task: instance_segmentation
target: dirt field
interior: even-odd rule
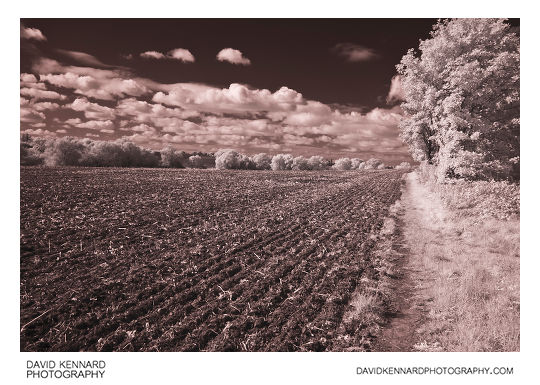
[[[373,333],[372,326],[343,321],[353,292],[366,282],[380,279],[373,257],[374,239],[390,207],[400,196],[401,171],[352,172],[175,170],[164,169],[21,168],[21,351],[314,351],[370,350]]]

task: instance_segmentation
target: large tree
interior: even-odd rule
[[[440,21],[433,27],[431,38],[420,42],[418,53],[413,48],[404,56],[397,68],[400,75],[404,97],[403,109],[406,117],[400,123],[401,137],[410,147],[412,156],[417,160],[435,164],[440,178],[450,176],[472,178],[519,178],[519,62],[519,32],[501,19],[455,19]]]

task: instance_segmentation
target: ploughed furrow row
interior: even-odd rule
[[[370,235],[378,230],[389,206],[399,197],[400,172],[235,172],[168,170],[86,170],[59,168],[36,174],[33,169],[21,169],[21,327],[30,321],[21,333],[21,348],[28,351],[54,350],[147,351],[229,350],[274,351],[331,349],[337,328],[353,292],[364,275],[373,275],[369,261],[372,245]]]
[[[284,306],[279,307],[276,311],[272,312],[268,318],[268,326],[266,330],[255,337],[254,345],[261,346],[262,350],[272,350],[276,347],[280,350],[297,350],[301,348],[294,340],[301,332],[300,327],[311,321],[320,311],[328,296],[325,292],[321,290],[330,275],[334,272],[344,268],[350,271],[353,276],[359,276],[361,270],[353,263],[343,266],[342,257],[343,253],[351,250],[343,250],[341,246],[344,238],[355,231],[351,226],[342,226],[341,232],[335,233],[328,240],[322,239],[320,244],[325,251],[331,250],[327,253],[323,253],[323,260],[313,260],[314,267],[310,269],[309,274],[305,274],[297,286],[303,289],[294,294],[286,301]],[[358,257],[358,250],[353,250],[352,256]],[[265,345],[263,341],[269,341]]]
[[[191,316],[200,322],[204,322],[204,317],[212,315],[220,310],[219,302],[209,301],[216,297],[229,296],[224,294],[226,291],[231,293],[230,296],[241,297],[244,288],[247,284],[249,276],[261,266],[265,264],[264,258],[260,256],[252,249],[256,246],[266,245],[265,249],[259,250],[259,254],[263,256],[267,254],[268,245],[274,243],[274,247],[280,243],[285,243],[288,239],[298,237],[295,233],[300,227],[296,224],[286,226],[269,240],[266,236],[257,242],[252,241],[230,250],[231,257],[220,263],[207,270],[199,268],[190,281],[195,280],[201,284],[190,287],[190,293],[201,293],[193,302],[187,305],[187,311],[184,311],[184,318],[182,322],[190,324],[191,320],[188,315],[192,313],[193,309],[197,309],[197,313]],[[177,320],[182,309],[182,305],[185,301],[181,292],[175,296],[166,300],[166,303],[161,303],[166,297],[162,295],[151,297],[152,308],[159,307],[162,315],[168,312],[167,307],[177,305],[173,318]],[[150,298],[146,302],[136,307],[129,312],[128,320],[132,320],[130,314],[138,314],[143,309],[149,309]],[[133,341],[130,348],[135,348],[148,338],[147,333],[138,333],[138,338]],[[247,255],[247,260],[243,259],[239,253],[252,246]],[[163,330],[168,325],[170,320],[162,320],[159,327]],[[336,206],[341,205],[346,198],[340,200],[332,200]],[[140,321],[138,325],[132,325],[141,329]],[[230,270],[226,268],[234,264]],[[288,252],[284,248],[281,252]],[[206,311],[208,307],[212,312]],[[237,265],[239,260],[241,267]],[[144,316],[132,322],[140,320]],[[226,273],[220,275],[222,271]],[[297,217],[293,214],[292,218]]]
[[[279,255],[290,252],[291,245],[298,247],[298,243],[289,241],[299,238],[300,233],[298,224],[289,228],[287,235],[281,238],[276,238],[274,242],[268,243],[263,249],[257,243],[251,243],[246,247],[238,247],[234,256],[236,261],[240,260],[242,266],[249,265],[250,269],[244,268],[232,277],[223,276],[220,283],[220,277],[206,283],[210,286],[204,289],[212,295],[222,300],[207,303],[190,317],[183,318],[180,323],[188,326],[178,327],[174,329],[190,330],[195,322],[199,323],[197,329],[192,331],[188,339],[192,342],[183,343],[183,349],[194,350],[204,349],[204,343],[214,334],[221,331],[231,316],[221,317],[220,315],[223,301],[232,314],[236,314],[250,302],[246,298],[253,302],[255,298],[245,297],[244,290],[252,285],[251,281],[257,280],[257,284],[261,282],[259,275],[265,275],[265,271],[274,272],[271,279],[277,282],[280,278],[280,274],[276,275],[274,267],[265,261],[266,256]],[[172,350],[178,349],[178,345],[185,336],[183,332],[177,333],[173,330],[163,336],[165,340],[174,334],[173,338],[165,344]],[[246,263],[239,251],[243,251],[253,264]],[[338,208],[346,198],[337,199],[333,201]],[[324,233],[318,228],[308,229],[310,232],[319,230],[321,235]],[[203,334],[202,343],[195,336]],[[284,265],[284,275],[290,267]],[[278,258],[275,263],[280,263]],[[263,269],[258,268],[263,265]]]
[[[325,240],[321,233],[316,235],[317,242],[317,246],[302,245],[298,248],[303,252],[296,254],[289,252],[290,258],[284,262],[285,266],[284,270],[287,276],[273,274],[270,287],[262,287],[266,290],[267,295],[254,304],[255,309],[261,307],[263,312],[263,317],[274,309],[280,307],[285,299],[289,297],[289,292],[286,286],[291,286],[289,282],[299,281],[298,277],[302,277],[311,274],[313,279],[309,279],[306,285],[308,289],[310,284],[316,280],[317,276],[322,274],[325,268],[320,266],[323,253],[316,253],[317,249],[324,247]],[[180,350],[199,350],[205,348],[204,344],[218,331],[225,327],[225,336],[217,336],[222,340],[228,340],[227,336],[234,332],[234,327],[242,329],[246,327],[239,322],[234,322],[232,325],[228,322],[230,317],[220,317],[218,313],[212,310],[212,316],[207,324],[200,325],[197,329],[190,333],[187,344],[181,345]],[[346,194],[333,209],[331,206],[327,212],[332,217],[336,215],[334,208],[341,212],[345,211],[342,205],[345,201],[350,201],[350,197]],[[210,346],[210,350],[220,350],[239,349],[242,347],[233,347],[226,344],[218,345],[214,343]],[[337,238],[348,231],[343,229],[339,232],[334,232],[330,238],[328,245],[329,247],[336,242]],[[242,299],[246,299],[246,295],[238,296]],[[247,299],[254,300],[258,299],[251,296]],[[269,324],[264,319],[262,324]],[[238,307],[239,303],[235,303],[233,306]],[[320,257],[313,260],[313,256]],[[291,265],[297,265],[291,269]],[[197,336],[203,336],[199,339]],[[310,270],[309,274],[306,270]]]

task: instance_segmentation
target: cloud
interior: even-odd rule
[[[46,85],[43,83],[39,82],[35,75],[26,73],[24,73],[20,75],[20,86],[23,88],[33,88],[37,89],[46,90]]]
[[[69,125],[76,126],[76,125],[81,123],[82,122],[80,118],[73,118],[66,120],[64,123]]]
[[[40,30],[36,28],[29,28],[25,27],[21,24],[20,30],[22,39],[33,40],[42,41],[46,41],[47,39],[46,38]]]
[[[95,57],[89,54],[82,52],[65,50],[61,49],[57,49],[56,51],[61,54],[65,56],[69,57],[79,63],[90,66],[101,67],[112,67],[105,64]]]
[[[404,100],[404,95],[401,83],[401,77],[398,75],[394,75],[396,76],[392,77],[389,93],[388,94],[386,100],[388,104]]]
[[[99,104],[90,102],[86,99],[82,98],[76,98],[71,104],[66,106],[66,107],[76,111],[82,111],[87,119],[96,120],[110,120],[115,118],[115,110],[111,108],[99,105]]]
[[[56,134],[57,133],[45,130],[44,130],[41,128],[37,128],[39,129],[28,129],[21,131],[24,133],[26,133],[33,136],[48,137],[56,136]]]
[[[21,83],[26,84],[37,83],[38,81],[34,74],[23,73],[20,75],[20,79]]]
[[[114,132],[114,127],[115,127],[114,123],[110,120],[103,121],[99,120],[89,120],[91,121],[82,122],[74,124],[74,126],[81,128],[85,128],[93,130],[98,130],[101,132],[106,132],[110,133]],[[105,130],[107,131],[102,131]]]
[[[156,51],[147,51],[142,53],[139,55],[143,58],[150,59],[165,59],[166,57],[164,54]]]
[[[216,58],[220,61],[225,61],[233,64],[244,65],[250,65],[251,61],[247,58],[243,56],[242,52],[238,50],[230,48],[224,48],[217,54]]]
[[[21,107],[20,110],[20,120],[21,122],[32,123],[40,122],[46,118],[44,114],[41,112],[36,111],[31,107]]]
[[[130,96],[140,96],[149,92],[148,88],[138,81],[138,78],[126,78],[129,74],[119,70],[98,69],[90,67],[68,66],[64,66],[54,60],[43,58],[33,64],[32,70],[40,74],[40,80],[58,87],[73,89],[75,93],[98,99],[107,100],[113,100],[117,97]]]
[[[369,48],[359,45],[351,43],[341,43],[336,45],[332,50],[339,55],[345,57],[347,61],[354,62],[368,61],[374,59],[378,58],[379,56],[373,49]]]
[[[366,154],[397,154],[405,160],[408,151],[399,138],[397,125],[401,117],[401,110],[398,106],[374,109],[366,113],[362,109],[306,99],[300,92],[284,86],[276,90],[258,89],[245,84],[233,83],[224,88],[195,83],[162,84],[149,79],[136,77],[131,72],[115,67],[93,68],[87,60],[88,66],[68,66],[47,58],[42,58],[33,64],[31,73],[21,73],[21,129],[34,128],[31,124],[43,124],[45,120],[57,119],[58,128],[78,128],[77,135],[89,135],[112,134],[111,138],[125,138],[146,146],[157,148],[175,143],[189,151],[209,151],[230,146],[245,152],[276,151],[289,151],[301,155],[352,156],[362,157]],[[70,97],[70,102],[64,105],[50,101],[35,102],[41,98],[62,100]],[[389,97],[394,98],[397,80],[393,79]],[[73,113],[70,120],[64,116],[70,109]],[[108,103],[99,103],[92,99],[108,100]],[[55,86],[55,91],[48,91],[49,84]],[[51,112],[61,107],[62,113]],[[176,54],[181,61],[179,51],[168,55]],[[89,57],[78,56],[84,60]]]
[[[40,103],[36,103],[32,104],[33,109],[37,111],[53,110],[57,110],[60,106],[58,103],[46,102],[38,102]]]
[[[141,57],[148,59],[155,59],[159,60],[168,59],[178,60],[184,62],[184,63],[189,62],[195,62],[195,58],[189,50],[181,48],[177,48],[169,51],[166,55],[160,52],[156,51],[147,51],[140,54]]]
[[[194,62],[195,60],[194,56],[192,54],[189,50],[181,48],[177,48],[170,51],[169,50],[168,56],[171,58],[182,61],[183,62]]]
[[[168,93],[158,92],[154,95],[153,100],[155,102],[173,106],[183,107],[182,108],[213,113],[235,113],[243,115],[265,111],[283,111],[292,109],[297,104],[304,100],[301,94],[284,86],[274,93],[266,89],[251,89],[244,85],[233,83],[227,88],[221,89],[199,84],[181,83],[171,86]]]
[[[20,90],[20,94],[24,96],[30,97],[34,99],[57,99],[61,100],[66,99],[66,96],[58,93],[54,91],[50,91],[37,88],[21,88]]]

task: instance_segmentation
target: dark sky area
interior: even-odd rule
[[[410,160],[406,149],[397,137],[400,112],[397,99],[387,102],[396,65],[409,48],[418,48],[419,39],[427,39],[436,19],[120,19],[22,19],[21,24],[21,131],[40,136],[74,136],[105,140],[127,139],[148,147],[161,148],[168,145],[187,150],[215,151],[220,148],[234,148],[247,153],[262,152],[288,152],[305,155],[321,154],[325,156],[378,157],[391,162]],[[181,59],[172,57],[170,50],[182,49]],[[143,53],[153,52],[153,57]]]
[[[51,47],[88,53],[108,64],[133,66],[137,74],[163,83],[194,82],[205,83],[220,87],[228,87],[230,83],[245,83],[257,88],[278,89],[283,85],[300,92],[307,98],[327,103],[348,103],[372,108],[380,105],[388,92],[391,78],[395,73],[395,67],[408,48],[417,47],[419,39],[427,38],[436,19],[249,19],[209,20],[205,19],[169,20],[101,20],[55,19],[39,20],[25,19],[23,24],[42,30]],[[196,59],[196,65],[181,65],[177,62],[163,61],[157,64],[148,60],[127,61],[122,55],[151,51],[165,52],[176,47],[188,48]],[[374,50],[378,56],[373,60],[362,62],[348,62],[334,52],[332,48],[341,43],[354,43]],[[232,47],[239,50],[252,61],[250,67],[224,66],[216,60],[216,53],[224,47]],[[29,59],[23,56],[21,71],[29,71]]]

